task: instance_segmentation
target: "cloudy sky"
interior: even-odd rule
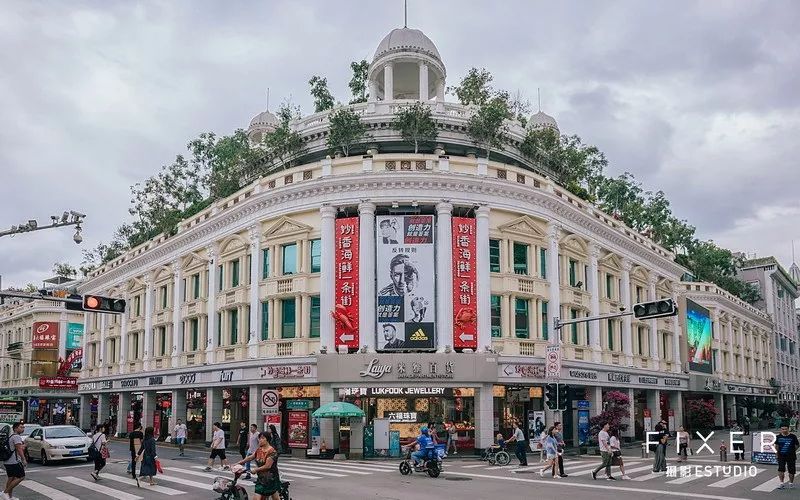
[[[448,69],[448,84],[455,84],[471,66],[484,67],[494,74],[496,87],[521,92],[533,102],[540,87],[543,110],[556,117],[563,133],[576,133],[608,154],[611,174],[630,171],[650,189],[664,189],[678,214],[697,226],[699,235],[735,250],[777,256],[787,267],[791,262],[791,239],[796,239],[800,256],[800,171],[796,150],[800,127],[800,1],[557,2],[439,1],[409,0],[409,26],[423,30],[437,45]],[[0,12],[0,229],[34,217],[46,223],[50,215],[71,209],[86,213],[84,249],[108,238],[127,216],[130,185],[152,174],[184,150],[187,142],[202,132],[232,133],[265,108],[265,89],[270,87],[273,105],[289,97],[307,113],[312,111],[307,82],[312,74],[325,75],[336,97],[347,99],[350,61],[371,58],[378,43],[389,30],[403,25],[403,1],[284,1],[41,2],[4,0]],[[53,261],[81,262],[69,228],[0,238],[0,271],[4,286],[38,282],[49,275]]]

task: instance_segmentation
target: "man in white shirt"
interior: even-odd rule
[[[187,426],[183,423],[181,419],[177,419],[177,423],[174,429],[175,439],[179,447],[179,456],[184,456],[184,446],[186,441],[187,431]]]
[[[208,471],[212,470],[213,462],[216,457],[219,457],[224,470],[230,470],[226,456],[225,436],[221,426],[220,422],[215,422],[213,425],[213,431],[211,447],[211,454],[207,466],[204,470]]]
[[[528,467],[527,459],[526,440],[523,432],[518,422],[514,421],[513,426],[514,431],[508,442],[515,441],[516,443],[515,454],[520,463],[519,467]]]
[[[8,448],[11,452],[11,456],[4,461],[4,467],[6,471],[7,479],[4,491],[0,497],[5,500],[13,498],[13,489],[25,479],[25,468],[27,464],[24,451],[25,445],[21,435],[24,430],[24,424],[21,422],[15,422],[12,426],[8,441]]]
[[[610,426],[607,422],[602,428],[598,435],[598,441],[602,459],[602,463],[592,473],[593,479],[597,480],[597,474],[601,469],[605,468],[606,476],[606,480],[616,480],[611,474],[612,452],[610,445],[610,439],[609,430]]]

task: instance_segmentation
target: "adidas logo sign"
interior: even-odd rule
[[[414,341],[427,341],[428,339],[427,335],[424,332],[421,328],[420,328],[412,334],[409,340]]]

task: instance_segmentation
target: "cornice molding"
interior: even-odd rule
[[[266,217],[279,218],[300,211],[318,210],[325,202],[336,206],[357,205],[366,197],[375,203],[388,203],[406,195],[422,203],[435,204],[448,197],[454,205],[471,206],[484,203],[494,209],[520,212],[553,221],[564,230],[581,235],[589,234],[602,248],[624,256],[630,256],[662,275],[679,281],[685,270],[672,260],[655,253],[626,237],[594,217],[590,211],[576,207],[554,193],[497,179],[467,174],[439,173],[362,172],[355,174],[334,175],[288,185],[255,194],[233,207],[219,212],[207,220],[167,240],[158,247],[139,255],[103,274],[85,281],[79,289],[84,293],[107,288],[145,273],[152,269],[203,248],[214,248],[214,242],[229,234],[246,230]]]

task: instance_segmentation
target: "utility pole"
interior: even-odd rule
[[[64,211],[60,217],[57,215],[50,216],[51,225],[39,226],[35,219],[31,219],[26,222],[19,225],[11,226],[10,230],[0,231],[0,237],[53,228],[76,225],[76,231],[73,238],[76,244],[80,244],[83,240],[81,233],[82,229],[81,225],[86,215],[73,211]]]

